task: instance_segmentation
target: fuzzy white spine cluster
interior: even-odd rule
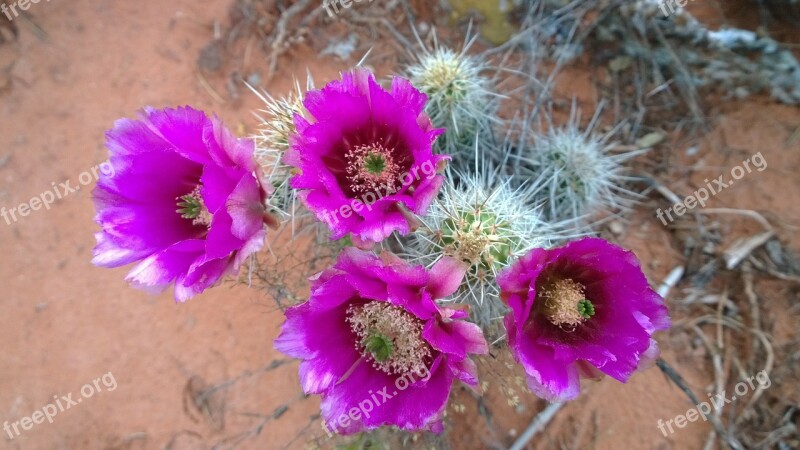
[[[543,219],[541,209],[531,205],[530,199],[536,197],[539,188],[535,182],[515,188],[511,188],[511,180],[485,165],[475,164],[475,168],[467,173],[448,173],[448,179],[459,179],[458,185],[450,183],[443,187],[438,200],[432,205],[428,214],[420,218],[423,225],[405,244],[404,251],[410,259],[429,266],[442,257],[453,257],[470,264],[464,282],[452,300],[470,305],[473,319],[490,336],[496,337],[502,334],[501,319],[508,310],[500,299],[496,278],[498,273],[533,248],[548,248],[571,236],[565,235],[566,224],[548,222]]]
[[[628,175],[629,170],[625,162],[646,150],[613,152],[615,145],[608,142],[612,133],[598,134],[595,129],[600,109],[585,129],[581,130],[579,116],[574,108],[568,124],[561,126],[549,125],[546,130],[532,133],[529,144],[518,148],[516,172],[522,179],[531,178],[542,180],[542,189],[536,197],[537,201],[544,203],[544,213],[551,219],[586,221],[597,213],[616,213],[628,210],[639,195],[624,187],[635,178]]]
[[[469,42],[461,52],[438,46],[432,50],[423,49],[417,57],[417,62],[407,68],[408,77],[414,86],[428,96],[426,111],[435,126],[446,128],[446,132],[437,139],[437,151],[454,155],[454,162],[457,166],[463,162],[469,165],[476,139],[481,147],[493,145],[493,130],[501,121],[497,116],[499,94],[494,92],[495,80],[485,74],[491,71],[490,65],[480,55],[468,55]]]
[[[313,89],[313,81],[309,75],[305,90],[296,80],[292,91],[284,97],[277,98],[266,92],[260,92],[250,86],[250,88],[264,104],[264,108],[254,113],[259,122],[259,127],[254,137],[256,144],[255,157],[275,191],[270,198],[270,204],[278,210],[291,215],[293,219],[298,212],[296,193],[289,185],[289,181],[292,175],[292,168],[283,163],[284,154],[290,147],[291,136],[296,132],[294,120],[295,114],[304,115],[303,100],[306,92]]]

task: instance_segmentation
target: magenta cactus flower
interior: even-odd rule
[[[174,283],[176,301],[184,301],[212,286],[226,274],[236,271],[244,259],[261,248],[265,240],[264,222],[275,226],[275,219],[266,212],[265,203],[269,187],[262,182],[254,156],[254,142],[235,138],[216,117],[210,119],[201,111],[184,107],[164,110],[144,109],[139,120],[121,119],[106,134],[113,176],[101,174],[93,194],[97,214],[95,219],[102,229],[96,236],[93,264],[104,267],[116,267],[138,262],[125,279],[137,287],[159,292]]]
[[[291,179],[291,187],[299,190],[299,197],[314,215],[329,227],[332,239],[339,239],[349,234],[355,243],[365,246],[381,241],[395,231],[405,234],[412,229],[413,214],[424,214],[441,187],[445,177],[440,175],[448,156],[433,154],[432,144],[443,129],[434,129],[428,116],[423,112],[427,97],[412,86],[408,80],[395,77],[388,92],[379,86],[370,71],[359,69],[342,75],[342,81],[332,81],[321,90],[308,92],[303,104],[313,118],[310,122],[297,114],[295,118],[296,132],[284,160],[300,172]]]
[[[467,266],[452,259],[442,259],[429,271],[422,266],[411,266],[390,253],[379,256],[350,247],[342,252],[335,265],[314,278],[309,301],[286,310],[287,317],[274,346],[281,352],[302,360],[299,371],[302,388],[308,394],[321,394],[321,408],[326,431],[347,434],[393,425],[403,429],[441,431],[443,414],[453,381],[458,379],[472,386],[477,385],[476,367],[469,355],[488,353],[488,347],[481,331],[476,325],[464,321],[467,311],[442,307],[435,301],[454,293],[464,276]]]
[[[525,369],[529,386],[535,394],[549,401],[564,401],[576,398],[580,391],[580,376],[594,378],[605,374],[625,383],[637,369],[645,368],[659,356],[658,346],[652,336],[655,331],[667,329],[671,324],[662,298],[651,289],[634,254],[604,240],[595,238],[584,238],[552,250],[534,249],[498,275],[502,299],[511,309],[505,320],[509,346],[515,358]]]

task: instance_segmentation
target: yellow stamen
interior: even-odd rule
[[[570,279],[559,279],[545,285],[537,294],[543,302],[541,310],[551,323],[559,326],[574,327],[583,322],[587,318],[581,312],[579,305],[585,298],[584,290],[584,286]]]
[[[366,304],[348,308],[348,320],[352,330],[358,338],[355,346],[363,356],[372,361],[374,367],[391,375],[412,372],[418,373],[426,369],[426,361],[431,355],[430,346],[422,337],[423,322],[408,312],[387,302],[373,301]]]

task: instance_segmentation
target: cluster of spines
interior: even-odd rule
[[[305,89],[296,80],[291,92],[285,96],[276,98],[266,92],[260,92],[250,87],[264,104],[264,108],[254,113],[259,122],[259,128],[254,137],[256,144],[255,156],[257,161],[262,167],[269,182],[275,191],[270,197],[270,204],[278,210],[288,213],[294,217],[298,211],[295,191],[289,185],[289,181],[293,174],[293,169],[282,161],[291,144],[291,136],[296,133],[295,124],[295,115],[303,116],[305,111],[303,104],[305,93],[313,88],[313,81],[309,76]]]
[[[600,108],[589,124],[581,131],[579,116],[575,107],[567,124],[559,127],[549,123],[544,131],[540,125],[529,125],[537,129],[529,134],[529,141],[517,147],[513,172],[522,179],[535,178],[541,181],[541,188],[535,200],[537,204],[542,203],[547,217],[551,219],[572,220],[587,222],[596,218],[597,213],[616,213],[627,211],[639,195],[625,188],[625,184],[635,179],[628,175],[629,170],[624,163],[646,150],[637,150],[625,152],[613,152],[614,144],[609,142],[612,132],[600,134],[595,129],[599,116]]]
[[[472,150],[476,145],[483,147],[494,145],[494,129],[503,124],[497,115],[498,103],[502,96],[495,92],[495,79],[488,75],[493,69],[481,55],[468,55],[467,52],[472,42],[470,40],[460,52],[436,45],[431,51],[422,46],[420,54],[416,55],[416,62],[407,67],[406,72],[413,85],[428,96],[426,111],[435,127],[446,128],[446,132],[437,139],[436,148],[438,152],[453,155],[455,165],[464,167],[471,164]]]
[[[508,310],[500,300],[496,278],[499,272],[512,263],[514,259],[534,248],[547,248],[569,237],[562,232],[566,228],[560,223],[550,223],[543,220],[540,208],[531,205],[530,199],[536,197],[538,186],[534,183],[512,188],[510,179],[501,180],[501,172],[486,165],[475,164],[473,170],[467,173],[450,171],[448,178],[461,180],[457,185],[446,185],[426,215],[421,218],[422,226],[404,244],[403,251],[413,260],[429,265],[443,257],[452,257],[469,264],[465,279],[452,300],[470,305],[473,319],[492,337],[500,336],[501,327],[499,320]]]

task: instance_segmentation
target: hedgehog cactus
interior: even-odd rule
[[[481,147],[492,143],[493,135],[493,122],[499,121],[496,117],[498,94],[493,92],[494,81],[482,74],[489,69],[489,65],[478,56],[470,56],[465,53],[466,49],[460,53],[446,48],[437,48],[430,52],[425,50],[417,63],[407,68],[410,79],[414,85],[428,96],[427,112],[435,126],[448,128],[446,133],[437,139],[437,151],[454,155],[454,163],[458,164],[472,156],[476,142]]]
[[[438,201],[433,204],[428,215],[421,218],[424,225],[412,238],[406,247],[409,256],[429,265],[443,256],[454,257],[469,264],[466,279],[456,294],[454,301],[469,304],[475,321],[491,336],[498,336],[503,328],[498,320],[507,310],[499,299],[495,276],[516,257],[535,247],[548,247],[563,237],[557,232],[561,224],[554,225],[542,221],[540,209],[529,206],[528,200],[536,193],[533,187],[525,187],[514,190],[509,187],[510,181],[498,182],[498,173],[471,174],[451,174],[462,181],[459,187],[445,187]]]
[[[259,92],[249,87],[264,103],[264,109],[258,111],[255,115],[259,122],[260,126],[257,133],[254,137],[256,144],[255,156],[257,161],[264,169],[266,175],[275,190],[270,203],[279,210],[290,212],[296,208],[295,192],[289,187],[289,180],[292,175],[291,168],[283,163],[283,155],[289,148],[290,137],[296,132],[294,118],[296,114],[303,116],[305,109],[302,102],[306,91],[313,88],[313,80],[309,77],[305,91],[296,80],[293,89],[287,96],[276,98],[265,92]]]
[[[287,96],[276,98],[267,93],[261,93],[254,91],[265,104],[265,108],[258,112],[266,114],[266,118],[256,113],[261,126],[255,138],[258,144],[256,152],[257,157],[265,157],[269,160],[273,154],[271,151],[283,152],[289,149],[289,138],[295,131],[294,118],[295,114],[303,115],[304,109],[303,105],[304,91],[296,80],[294,87]],[[313,82],[309,79],[306,90],[313,89]]]
[[[545,132],[533,136],[533,144],[521,150],[518,172],[522,179],[531,177],[543,180],[542,190],[536,200],[545,200],[545,213],[550,218],[585,220],[599,211],[621,212],[628,209],[638,195],[625,188],[625,183],[633,178],[626,175],[628,171],[624,161],[644,152],[640,150],[623,153],[612,153],[608,135],[600,135],[594,132],[596,117],[584,131],[579,130],[577,117],[573,114],[572,120],[562,128],[552,127]]]
[[[443,221],[434,238],[439,241],[444,253],[455,257],[472,265],[474,276],[481,277],[480,273],[489,273],[496,264],[504,265],[508,260],[513,249],[517,247],[519,238],[505,221],[485,205],[473,205],[474,208],[454,211],[457,217],[449,217]]]

